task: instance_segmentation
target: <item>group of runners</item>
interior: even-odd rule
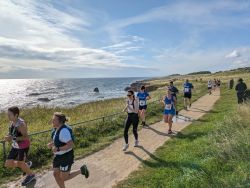
[[[71,171],[72,164],[74,163],[74,152],[73,148],[74,144],[74,138],[72,130],[69,126],[66,125],[67,118],[64,114],[57,112],[53,114],[52,119],[53,131],[51,135],[51,142],[47,145],[49,149],[53,152],[54,156],[53,163],[53,174],[55,179],[57,183],[60,188],[65,188],[65,181],[69,180],[75,177],[80,174],[84,175],[87,179],[89,176],[89,172],[87,167],[84,163],[79,170]],[[12,143],[10,152],[5,163],[5,168],[20,168],[26,176],[22,182],[22,186],[25,186],[35,179],[35,175],[31,168],[32,162],[28,160],[28,153],[30,146],[30,140],[28,134],[27,126],[24,120],[19,117],[20,112],[18,107],[12,107],[8,109],[8,118],[11,123],[9,127],[9,134],[5,137],[5,141]]]
[[[150,95],[146,90],[146,86],[142,86],[136,96],[133,90],[128,90],[127,95],[126,106],[124,110],[128,114],[125,122],[124,134],[125,144],[122,151],[126,151],[129,147],[128,138],[128,132],[131,125],[133,126],[133,132],[135,140],[134,147],[139,146],[138,134],[138,130],[139,120],[141,118],[143,128],[147,126],[145,118],[147,107],[147,101],[151,99]],[[168,134],[173,134],[172,129],[173,117],[178,114],[177,105],[177,95],[179,91],[174,85],[173,81],[170,81],[169,85],[167,86],[166,93],[162,99],[162,103],[164,107],[163,114],[163,118],[164,122],[168,124]],[[184,103],[184,109],[188,110],[191,106],[192,91],[194,87],[192,83],[187,79],[183,85]]]
[[[210,95],[212,94],[212,90],[215,90],[216,88],[220,88],[221,83],[220,79],[216,79],[212,80],[208,80],[208,84],[207,84],[209,96]]]
[[[72,164],[74,163],[74,136],[71,128],[66,124],[67,120],[66,116],[61,113],[57,112],[52,115],[52,121],[53,131],[51,135],[51,141],[47,146],[54,153],[53,166],[53,175],[59,187],[64,188],[65,186],[65,181],[69,180],[81,174],[87,178],[89,177],[89,171],[86,165],[83,164],[79,170],[71,171]],[[11,123],[9,127],[9,134],[5,137],[5,141],[13,143],[5,164],[5,167],[10,168],[20,168],[26,175],[22,183],[23,187],[35,179],[35,173],[30,169],[32,162],[28,161],[28,153],[30,146],[30,140],[28,136],[27,126],[24,120],[19,117],[20,112],[18,107],[12,107],[8,109],[8,118]],[[137,94],[130,89],[127,93],[126,106],[123,111],[127,113],[127,116],[124,127],[124,136],[125,144],[122,149],[125,151],[129,148],[128,133],[132,124],[133,128],[133,132],[135,139],[134,147],[139,146],[138,131],[139,120],[141,119],[143,127],[147,127],[146,118],[147,103],[151,98],[150,94],[146,91],[146,87],[142,86]],[[163,121],[168,124],[168,134],[173,134],[172,129],[173,117],[178,114],[177,105],[177,95],[179,91],[174,85],[173,81],[170,81],[166,89],[166,93],[161,101],[164,107],[163,114]],[[187,79],[183,85],[184,109],[188,110],[191,106],[192,91],[194,87]]]

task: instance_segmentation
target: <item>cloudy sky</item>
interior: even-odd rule
[[[230,69],[238,67],[250,66],[250,0],[150,0],[59,0],[0,0],[0,78],[28,78],[81,77],[127,77],[162,76],[177,73],[187,73],[195,71],[206,70],[214,71]]]

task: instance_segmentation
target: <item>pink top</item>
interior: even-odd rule
[[[25,126],[25,123],[23,119],[19,118],[18,118],[17,122],[15,124],[13,123],[11,124],[10,129],[10,133],[11,135],[16,137],[20,137],[22,136],[21,132],[18,131],[18,127],[24,124]],[[27,138],[26,140],[18,141],[14,141],[13,139],[12,147],[19,149],[24,149],[29,147],[30,145],[30,140]]]

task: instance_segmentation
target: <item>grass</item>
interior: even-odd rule
[[[250,116],[250,105],[246,105],[239,108],[236,103],[235,94],[234,90],[228,90],[225,84],[220,98],[213,108],[213,113],[208,113],[199,121],[194,122],[174,138],[166,143],[153,154],[148,152],[150,159],[143,161],[141,168],[137,171],[132,173],[127,180],[121,182],[116,186],[119,188],[133,187],[134,188],[148,188],[185,187],[189,188],[204,187],[250,187]],[[245,78],[249,81],[249,75]]]
[[[29,130],[30,133],[49,129],[52,127],[49,122],[54,111],[61,111],[70,117],[70,122],[68,123],[83,121],[93,119],[114,113],[120,112],[124,107],[124,101],[123,97],[118,99],[112,99],[84,104],[71,108],[53,108],[37,107],[30,109],[22,109],[21,113],[21,117],[25,119],[28,124]],[[102,120],[91,122],[90,123],[73,128],[76,140],[75,141],[75,151],[77,158],[83,157],[101,149],[110,144],[117,138],[123,136],[123,124],[126,114],[122,114],[118,116],[106,118],[104,122]],[[36,170],[46,168],[51,163],[52,157],[51,151],[47,149],[46,145],[50,140],[50,134],[44,134],[31,137],[32,144],[29,156],[29,160],[33,160],[33,166]],[[149,105],[147,113],[147,122],[150,124],[160,121],[162,117],[162,105],[156,102]],[[12,170],[2,168],[3,162],[1,159],[0,164],[0,181],[4,183],[5,182],[14,179],[21,174],[20,169]],[[193,95],[194,101],[206,93],[206,84],[202,82],[193,83],[196,88]],[[6,134],[8,122],[4,113],[0,113],[0,128],[1,128],[0,137],[2,137]],[[164,88],[158,88],[160,89],[150,93],[154,100],[161,99],[166,92]],[[182,100],[178,100],[178,106],[179,110],[182,106]],[[177,82],[177,85],[181,92],[181,82]],[[2,159],[2,154],[1,147],[0,152],[0,156]],[[165,80],[161,82],[161,84],[165,83]]]

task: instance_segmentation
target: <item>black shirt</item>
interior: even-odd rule
[[[175,96],[176,98],[176,94],[180,91],[174,86],[169,86],[170,91],[172,92],[172,96]]]
[[[237,84],[235,88],[235,89],[238,93],[242,93],[246,91],[247,89],[247,87],[245,83],[243,82],[241,82]]]

